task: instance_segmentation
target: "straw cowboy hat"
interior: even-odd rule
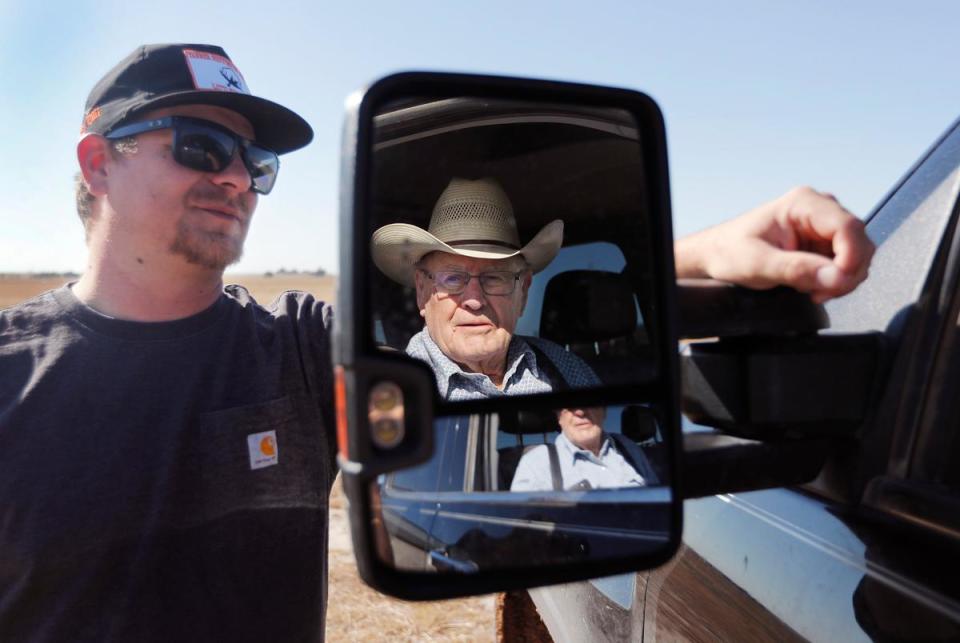
[[[392,280],[408,286],[415,285],[414,266],[426,254],[436,251],[482,259],[503,259],[522,255],[534,273],[539,272],[553,260],[560,248],[563,236],[563,221],[555,220],[543,227],[530,242],[521,247],[512,206],[505,192],[495,180],[488,178],[473,181],[454,177],[436,202],[427,231],[412,224],[399,223],[383,226],[374,232],[371,242],[372,257],[376,266]]]

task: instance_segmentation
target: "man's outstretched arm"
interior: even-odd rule
[[[785,285],[810,294],[817,303],[849,293],[866,278],[874,246],[867,236],[862,222],[840,205],[832,195],[801,187],[738,217],[676,241],[675,246],[677,278],[711,278],[757,289]]]

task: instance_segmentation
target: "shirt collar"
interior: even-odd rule
[[[428,330],[425,326],[421,331],[412,337],[406,350],[407,353],[429,362],[437,377],[438,390],[442,399],[448,399],[451,387],[457,385],[456,377],[471,381],[475,388],[484,391],[484,396],[505,394],[512,380],[520,378],[524,368],[529,369],[535,378],[540,379],[540,374],[534,353],[527,342],[515,335],[511,338],[507,356],[507,368],[504,375],[504,385],[502,390],[497,388],[489,377],[483,374],[466,372],[455,362],[445,355],[429,334]]]
[[[601,463],[609,454],[612,447],[612,440],[604,433],[603,439],[599,450],[599,454],[595,456],[591,451],[579,447],[575,445],[561,432],[558,436],[555,441],[558,451],[563,451],[569,458],[572,465],[578,457]]]

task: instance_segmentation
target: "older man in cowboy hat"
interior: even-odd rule
[[[408,224],[391,224],[376,230],[371,241],[374,263],[392,280],[416,288],[417,304],[426,326],[410,340],[405,352],[430,364],[437,376],[440,394],[447,400],[475,399],[500,395],[549,392],[558,387],[587,387],[601,382],[583,360],[544,339],[515,336],[514,331],[525,306],[532,275],[546,267],[558,253],[563,239],[563,221],[555,220],[543,227],[527,244],[521,246],[511,202],[499,184],[493,179],[468,180],[454,177],[437,201],[427,230]]]

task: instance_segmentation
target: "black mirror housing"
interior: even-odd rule
[[[341,269],[335,339],[340,391],[341,461],[358,563],[364,581],[383,592],[410,599],[435,599],[577,580],[655,566],[667,561],[679,546],[682,523],[680,495],[679,370],[676,348],[675,280],[665,138],[662,116],[653,99],[634,91],[529,79],[413,72],[386,77],[349,99],[344,133],[341,186]],[[451,132],[464,132],[465,148],[487,156],[483,164],[454,154],[435,163],[455,176],[496,172],[516,203],[521,236],[527,238],[544,223],[534,216],[537,191],[523,185],[542,186],[543,195],[561,197],[542,213],[547,217],[571,203],[563,243],[592,243],[603,231],[623,249],[623,265],[610,276],[587,279],[616,294],[636,288],[637,303],[575,326],[548,319],[547,327],[569,335],[561,345],[566,351],[583,350],[581,358],[628,375],[601,380],[602,384],[519,397],[511,396],[451,402],[440,396],[432,370],[404,354],[403,345],[390,340],[404,325],[388,325],[408,314],[413,290],[398,291],[396,303],[384,304],[382,278],[370,261],[371,234],[383,222],[372,215],[396,207],[401,222],[418,215],[401,201],[429,191],[414,179],[397,184],[378,158],[386,150]],[[644,468],[650,491],[632,493],[637,502],[617,503],[619,489],[593,489],[575,503],[579,514],[529,493],[518,493],[497,487],[494,469],[500,439],[557,430],[558,408],[605,408],[606,423],[634,441],[658,440],[657,474]],[[543,148],[514,137],[491,138],[504,123],[542,128],[548,133],[566,125],[571,149],[586,149],[592,167],[603,171],[604,146],[625,148],[619,141],[634,140],[641,203],[628,193],[595,211],[584,210],[602,191],[582,189],[565,198],[564,187],[589,175],[554,169],[555,182],[547,186],[543,168],[557,159],[545,155],[539,165],[523,161]],[[430,468],[460,433],[476,455],[463,473],[463,491],[433,503],[444,517],[470,515],[474,530],[447,539],[437,531],[419,550],[426,565],[420,572],[397,562],[402,528],[414,528],[414,523],[398,523],[397,507],[412,498],[408,479]],[[517,528],[503,540],[483,524],[502,524],[507,515],[557,525],[584,519],[577,531],[558,530],[539,546],[541,537]],[[652,529],[649,544],[639,548],[633,530]],[[461,427],[451,434],[437,433],[442,422]],[[642,213],[642,229],[628,217],[631,210]],[[640,247],[628,240],[635,229],[642,231]],[[629,354],[643,355],[643,365],[630,364]],[[600,325],[605,328],[590,342],[589,329]],[[417,168],[390,165],[415,177]],[[382,384],[399,393],[381,394],[375,388]],[[624,506],[620,523],[611,507]],[[489,560],[476,557],[484,550],[495,552]],[[455,532],[460,519],[444,518]],[[389,189],[391,202],[373,189]],[[584,346],[574,346],[585,332]]]

